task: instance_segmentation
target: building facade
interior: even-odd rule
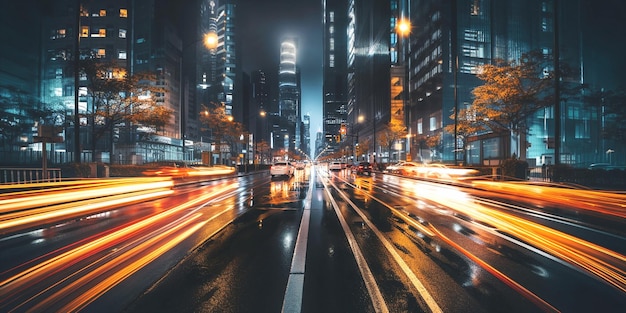
[[[324,18],[323,27],[324,31],[323,40],[323,82],[322,86],[323,100],[323,129],[325,140],[325,145],[329,146],[329,151],[339,151],[340,143],[336,138],[340,133],[341,126],[347,123],[347,69],[347,36],[346,32],[347,28],[348,16],[347,12],[348,6],[348,1],[324,0]],[[349,131],[348,136],[356,136],[354,127],[349,127]]]
[[[301,113],[301,86],[299,69],[297,65],[298,43],[297,38],[290,37],[282,39],[280,49],[280,58],[278,80],[278,89],[279,93],[278,98],[279,110],[278,112],[281,118],[280,136],[282,140],[278,140],[278,146],[288,152],[300,147],[301,139],[301,124],[302,120]]]
[[[389,156],[381,155],[382,151],[380,139],[380,131],[390,120],[391,103],[390,102],[391,79],[390,44],[391,7],[389,1],[371,0],[351,0],[348,5],[347,40],[347,80],[348,96],[346,110],[347,122],[355,128],[355,133],[358,137],[359,152],[357,156],[360,160],[365,159],[371,162],[383,162],[388,161]]]
[[[465,0],[449,1],[410,0],[408,7],[413,27],[410,39],[410,86],[408,126],[416,132],[411,141],[411,149],[425,160],[480,165],[493,165],[506,158],[522,157],[532,165],[561,163],[584,167],[590,163],[607,161],[611,147],[624,145],[602,137],[603,124],[602,107],[589,105],[585,100],[585,90],[564,95],[566,90],[574,90],[583,86],[596,86],[595,90],[624,80],[622,74],[598,75],[599,68],[608,69],[596,56],[605,55],[623,63],[609,44],[610,38],[603,42],[595,38],[603,38],[604,32],[594,31],[607,23],[598,21],[598,16],[610,15],[611,10],[620,11],[614,6],[596,6],[587,1],[560,1],[556,0],[514,1]],[[529,126],[524,138],[515,135],[499,136],[492,134],[477,134],[463,151],[463,143],[454,132],[443,131],[445,127],[457,123],[458,116],[453,114],[473,103],[472,89],[484,83],[475,77],[481,65],[492,64],[497,60],[520,60],[521,55],[538,50],[546,60],[552,60],[553,64],[544,70],[552,73],[556,67],[560,68],[559,86],[561,101],[539,112],[527,121]],[[608,26],[605,31],[616,30]],[[588,45],[592,41],[596,41],[597,45]]]

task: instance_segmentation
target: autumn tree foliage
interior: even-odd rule
[[[538,110],[554,104],[554,96],[552,89],[554,85],[553,78],[553,71],[546,70],[549,60],[545,59],[541,53],[533,52],[522,55],[521,60],[513,61],[496,60],[495,64],[483,65],[477,77],[486,83],[473,89],[474,100],[469,108],[460,111],[460,116],[477,127],[496,132],[501,131],[510,131],[516,133],[525,132],[527,119]]]
[[[378,137],[382,145],[386,148],[390,156],[394,145],[397,141],[406,137],[407,133],[406,127],[404,125],[401,120],[392,119],[386,126],[382,131]]]
[[[91,105],[87,110],[86,116],[92,128],[92,148],[95,152],[97,141],[107,134],[110,136],[110,150],[113,155],[114,130],[124,127],[128,128],[132,125],[140,125],[155,129],[155,132],[161,129],[170,119],[174,111],[163,106],[159,99],[164,92],[163,88],[156,86],[157,76],[150,72],[128,74],[126,69],[110,63],[105,63],[89,60],[82,63],[82,69],[87,81],[87,93],[91,101]]]
[[[456,133],[459,138],[463,140],[463,145],[467,145],[467,137],[480,132],[509,133],[519,136],[524,140],[527,132],[527,121],[537,110],[548,107],[554,104],[554,71],[548,70],[553,62],[536,50],[522,55],[519,60],[508,61],[500,59],[496,59],[493,64],[487,64],[480,67],[477,77],[485,83],[476,87],[472,92],[474,99],[471,105],[459,110],[456,125],[446,125],[446,131],[450,133]],[[449,117],[455,119],[454,113]]]
[[[233,120],[232,116],[227,114],[224,106],[220,104],[215,104],[211,107],[205,106],[203,111],[200,116],[200,121],[203,126],[203,130],[210,131],[213,140],[216,144],[215,146],[218,150],[220,155],[220,159],[222,159],[223,153],[233,152],[236,144],[241,143],[240,136],[244,133],[244,128],[242,124]]]

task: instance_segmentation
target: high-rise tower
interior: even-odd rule
[[[348,79],[347,64],[347,36],[346,32],[348,24],[347,1],[342,1],[324,0],[324,27],[323,50],[324,55],[323,74],[323,130],[326,138],[325,144],[330,145],[328,151],[333,151],[337,149],[338,145],[336,138],[339,134],[341,125],[346,123],[347,114],[346,110],[347,98],[347,83]],[[348,125],[349,131],[349,135],[353,135],[356,130],[356,125]]]
[[[301,89],[300,78],[297,63],[297,48],[298,44],[296,38],[290,37],[282,39],[280,51],[280,59],[278,81],[279,79],[279,113],[284,123],[284,128],[286,132],[283,136],[285,144],[284,147],[287,151],[291,150],[295,147],[300,145],[301,138],[300,137],[301,118],[300,114],[301,106]]]

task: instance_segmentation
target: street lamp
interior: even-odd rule
[[[606,153],[608,157],[609,164],[613,165],[612,164],[612,155],[615,151],[612,149],[608,149],[606,152]]]
[[[213,31],[210,32],[204,35],[204,41],[203,39],[206,48],[212,51],[213,50],[217,48],[218,44],[218,38],[217,34]]]
[[[405,69],[404,86],[404,102],[405,116],[406,120],[405,123],[408,124],[408,129],[406,155],[407,161],[411,160],[411,141],[409,140],[411,132],[411,117],[410,98],[410,53],[410,45],[411,23],[409,19],[402,17],[397,21],[396,31],[399,36],[403,38],[402,44],[403,60]]]
[[[181,125],[181,134],[182,144],[183,162],[186,158],[186,122],[187,118],[186,113],[186,99],[184,98],[185,90],[186,90],[185,81],[183,73],[183,61],[187,51],[190,47],[195,46],[200,42],[202,42],[205,48],[212,52],[217,48],[218,44],[218,37],[216,31],[211,31],[207,33],[199,40],[194,41],[188,44],[181,49],[181,57],[179,67],[180,74],[180,78],[179,82],[180,86],[179,90],[180,94],[179,97],[180,101],[181,115],[180,119]]]

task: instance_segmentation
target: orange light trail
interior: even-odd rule
[[[138,246],[133,246],[132,241],[139,241],[140,239],[131,240],[161,222],[194,206],[200,205],[226,191],[237,189],[237,183],[214,188],[210,191],[191,200],[131,224],[76,247],[32,266],[0,282],[0,298],[7,299],[33,288],[36,283],[44,281],[53,275],[76,265],[92,256],[102,253],[107,253],[99,259],[63,279],[67,280],[81,275],[77,280],[55,292],[53,298],[67,296],[67,292],[86,285],[100,275],[105,275],[106,279],[98,283],[82,296],[66,305],[68,310],[86,305],[89,301],[105,292],[121,281],[173,247],[195,232],[211,219],[197,223],[191,227],[184,229],[189,224],[200,217],[201,213],[196,213],[190,217],[182,216],[174,227],[170,225],[163,226],[140,238],[147,238],[146,242],[139,242]],[[34,295],[18,306],[23,306],[30,301],[37,301],[37,308],[43,308],[56,301],[50,298],[36,300],[54,288],[61,285],[63,281],[59,281]],[[120,266],[120,261],[124,261],[126,257],[138,256],[145,250],[145,255],[132,262],[115,274],[106,277],[106,272]],[[168,239],[175,231],[181,231],[180,235]],[[121,256],[112,257],[113,255],[126,250]],[[157,246],[156,241],[165,241]],[[154,251],[149,249],[155,247]]]
[[[479,204],[467,197],[451,197],[448,188],[443,192],[435,192],[421,193],[420,197],[436,202],[457,212],[462,213],[470,217],[475,221],[481,221],[494,226],[494,227],[511,235],[534,247],[552,255],[594,275],[620,290],[626,293],[626,270],[622,267],[626,262],[626,257],[621,254],[584,240],[525,219]]]

